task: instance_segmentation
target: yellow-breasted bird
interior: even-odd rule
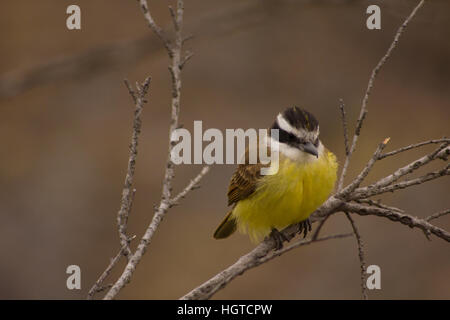
[[[327,198],[334,188],[338,166],[335,155],[326,149],[319,139],[319,124],[315,117],[310,113],[298,107],[292,107],[277,115],[271,129],[278,129],[278,139],[268,135],[270,142],[270,150],[278,150],[279,154],[278,173],[271,175],[261,175],[261,168],[269,166],[259,162],[252,164],[248,164],[248,148],[246,152],[246,160],[244,164],[239,165],[232,177],[228,190],[228,205],[232,207],[214,234],[214,238],[219,239],[228,237],[237,229],[242,233],[247,233],[253,241],[257,241],[269,235],[274,238],[277,248],[281,248],[285,237],[278,231],[288,226],[300,222],[300,228],[299,232],[303,231],[305,236],[311,228],[309,217]]]

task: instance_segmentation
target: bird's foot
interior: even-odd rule
[[[279,250],[283,247],[283,243],[284,241],[288,242],[289,240],[283,233],[279,231],[275,228],[272,228],[272,230],[269,236],[274,240],[275,246],[275,250]]]
[[[298,234],[300,234],[300,236],[303,232],[303,238],[307,238],[306,237],[308,233],[308,232],[312,230],[312,227],[310,219],[309,218],[303,221],[298,224],[299,226]]]

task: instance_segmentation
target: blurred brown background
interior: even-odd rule
[[[129,232],[140,237],[151,219],[153,205],[159,202],[162,177],[166,156],[170,95],[168,59],[160,44],[150,32],[136,1],[85,0],[69,1],[10,1],[1,2],[0,103],[0,258],[0,298],[83,298],[119,248],[116,219],[127,161],[133,106],[121,80],[141,81],[148,75],[153,76],[150,101],[145,107],[136,176],[136,200],[130,219]],[[322,1],[190,0],[185,3],[185,30],[196,35],[186,46],[196,53],[183,72],[181,122],[190,130],[194,120],[203,120],[203,128],[266,128],[279,111],[295,103],[313,112],[321,123],[322,141],[343,160],[343,143],[338,108],[339,97],[345,100],[351,124],[355,122],[370,73],[391,42],[396,30],[418,1]],[[349,175],[356,175],[382,138],[391,137],[390,150],[408,144],[449,134],[450,98],[450,2],[443,0],[427,1],[407,29],[397,48],[377,79],[369,105],[369,114]],[[215,166],[202,182],[202,188],[191,193],[183,203],[168,213],[131,282],[118,298],[178,298],[227,266],[254,246],[245,236],[237,235],[223,241],[212,240],[212,233],[226,211],[226,187],[235,166]],[[215,296],[224,299],[260,299],[360,298],[359,267],[355,239],[349,238],[301,248],[246,273]],[[450,252],[448,243],[436,238],[428,242],[422,232],[380,218],[355,216],[365,243],[368,264],[380,265],[382,273],[382,290],[368,292],[371,298],[450,298]],[[450,179],[443,179],[384,197],[386,203],[404,208],[412,215],[423,217],[449,207]],[[78,55],[101,57],[68,67],[63,64],[49,80],[34,77],[25,72],[41,64]],[[428,147],[378,164],[369,181],[386,174],[432,148]],[[372,32],[365,27],[366,9],[369,4],[379,4],[382,11],[382,30]],[[66,30],[66,6],[77,3],[82,9],[82,31]],[[82,291],[66,290],[66,267],[71,264],[80,265],[82,272]],[[177,166],[175,190],[180,190],[202,166]],[[344,217],[340,213],[329,220],[324,234],[352,230]],[[159,24],[167,26],[170,20],[165,1],[151,2],[150,7]],[[24,77],[28,86],[16,93],[8,86]],[[440,227],[450,228],[450,215],[435,221]],[[117,277],[122,269],[121,263],[112,276]]]

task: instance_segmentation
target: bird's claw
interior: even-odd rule
[[[270,236],[273,240],[275,244],[275,250],[280,250],[283,246],[283,242],[288,242],[289,240],[283,233],[279,231],[275,228],[272,228],[272,230],[270,234]]]
[[[303,238],[306,238],[307,234],[312,230],[312,227],[310,219],[309,218],[303,221],[298,224],[299,227],[298,234],[300,234],[300,236],[303,232]]]

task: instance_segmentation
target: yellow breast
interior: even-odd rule
[[[258,241],[269,234],[272,228],[282,229],[290,225],[307,219],[328,197],[335,185],[337,169],[337,161],[333,153],[327,151],[315,161],[302,163],[295,162],[285,157],[280,157],[279,169],[277,174],[264,176],[258,183],[257,189],[249,198],[239,201],[233,210],[232,215],[236,218],[239,231],[248,234],[252,240]]]

